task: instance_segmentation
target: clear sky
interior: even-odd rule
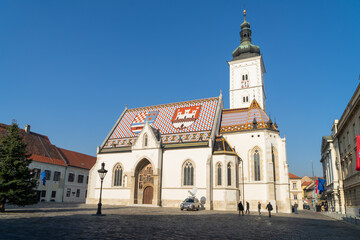
[[[102,143],[127,104],[131,108],[217,96],[223,91],[225,107],[229,108],[229,70],[227,62],[232,59],[231,53],[240,43],[240,25],[243,20],[242,9],[247,8],[247,20],[251,24],[253,44],[260,46],[266,68],[265,81],[268,114],[278,123],[281,135],[287,138],[287,154],[290,172],[300,176],[311,175],[311,160],[314,161],[315,174],[322,175],[320,156],[321,137],[330,134],[332,121],[340,117],[359,83],[360,63],[360,1],[208,1],[150,1],[146,0],[118,1],[53,1],[1,0],[0,8],[0,123],[9,124],[15,118],[22,129],[28,123],[32,131],[49,136],[52,143],[60,147],[96,156],[96,147]]]

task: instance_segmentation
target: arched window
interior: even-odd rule
[[[227,185],[230,186],[231,186],[231,174],[232,170],[231,163],[228,163],[227,168]]]
[[[184,180],[183,182],[185,186],[190,186],[194,185],[194,169],[193,165],[190,161],[186,161],[183,168],[183,174]]]
[[[260,158],[259,151],[257,150],[255,150],[254,157],[254,171],[255,181],[260,181]]]
[[[222,167],[221,163],[218,163],[217,166],[217,184],[218,186],[222,185],[222,173],[221,175],[222,171]]]
[[[144,146],[146,147],[148,144],[148,138],[147,134],[144,134]]]
[[[122,168],[119,164],[117,165],[116,165],[114,169],[113,180],[113,185],[116,186],[122,186],[122,176],[123,172]]]

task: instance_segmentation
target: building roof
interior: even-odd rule
[[[101,148],[126,147],[131,146],[141,131],[146,121],[150,124],[151,127],[157,129],[161,135],[162,143],[175,143],[188,142],[207,141],[210,137],[215,117],[217,107],[220,101],[220,97],[213,97],[215,98],[210,98],[153,106],[130,109],[126,109],[118,121]]]
[[[303,186],[307,186],[311,184],[313,182],[309,181],[305,181],[307,182],[304,182],[300,185]]]
[[[222,114],[222,118],[220,131],[221,133],[257,129],[270,129],[277,130],[276,124],[272,124],[270,119],[255,99],[254,99],[248,108],[229,109],[223,110]]]
[[[234,149],[223,136],[218,136],[215,138],[215,142],[213,152],[214,155],[225,154],[235,155],[238,157],[239,157]]]
[[[289,173],[289,178],[292,179],[301,179],[301,178],[291,173]]]
[[[53,164],[57,165],[66,166],[66,164],[61,157],[58,152],[56,146],[51,143],[48,137],[43,135],[32,132],[26,133],[23,129],[19,129],[19,133],[24,139],[27,144],[27,152],[32,154],[31,159],[35,161]],[[7,134],[7,129],[8,125],[0,123],[0,138],[6,134]]]
[[[58,148],[59,151],[62,156],[70,167],[71,166],[87,169],[91,169],[96,162],[96,157],[68,150],[60,148]]]

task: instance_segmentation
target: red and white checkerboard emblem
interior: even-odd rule
[[[197,119],[198,118],[201,107],[200,105],[198,106],[194,106],[179,108],[177,108],[173,117],[172,122],[174,127],[176,128],[180,128],[180,129],[188,127],[194,123]]]

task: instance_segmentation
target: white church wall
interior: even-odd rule
[[[211,155],[211,148],[207,147],[203,148],[189,148],[175,149],[165,150],[163,155],[162,198],[162,206],[178,207],[182,200],[189,196],[188,190],[192,190],[195,186],[199,189],[196,195],[199,199],[204,196],[206,198],[206,181],[207,177],[206,170],[206,164],[208,159]],[[183,184],[183,165],[188,159],[193,163],[194,169],[194,183],[191,187]]]

